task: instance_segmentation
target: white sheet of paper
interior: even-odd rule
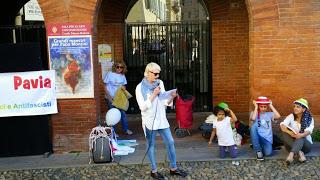
[[[166,91],[164,92],[159,94],[159,99],[161,99],[162,100],[171,98],[171,93],[175,92],[178,90],[176,89],[172,89],[168,91]]]

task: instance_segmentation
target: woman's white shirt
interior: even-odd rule
[[[280,123],[280,125],[282,124],[290,127],[296,131],[297,132],[299,132],[301,127],[301,124],[294,120],[294,116],[295,115],[291,114],[289,115],[285,118],[283,122]],[[305,138],[311,143],[313,143],[311,135],[313,131],[314,127],[314,120],[313,117],[310,125],[310,126],[305,129],[304,131],[307,131],[311,133]]]
[[[136,88],[135,92],[137,101],[140,109],[141,110],[142,120],[142,126],[145,133],[145,128],[147,128],[150,130],[155,130],[169,128],[170,126],[167,119],[166,114],[166,106],[169,106],[172,105],[167,103],[171,100],[169,98],[163,99],[159,98],[157,95],[151,103],[150,97],[152,94],[152,92],[148,93],[147,96],[146,100],[144,100],[141,89],[141,83],[139,83]],[[165,92],[164,83],[160,80],[160,85],[159,83],[160,89],[160,94]]]

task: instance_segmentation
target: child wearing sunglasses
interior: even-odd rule
[[[251,143],[252,141],[253,148],[256,152],[257,158],[257,160],[264,160],[264,156],[270,156],[272,153],[273,148],[272,147],[273,139],[272,124],[272,120],[277,119],[281,117],[280,115],[273,105],[271,99],[270,101],[267,97],[261,96],[257,98],[259,99],[253,100],[254,110],[250,116],[250,120],[254,122],[253,123],[250,129]],[[269,112],[268,110],[269,109],[273,112]]]

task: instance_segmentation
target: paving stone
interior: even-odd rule
[[[186,179],[234,179],[286,179],[290,178],[295,179],[319,179],[320,172],[319,167],[320,157],[313,157],[308,159],[308,162],[304,164],[297,163],[289,167],[281,160],[267,160],[259,163],[255,160],[239,160],[240,164],[246,164],[252,168],[247,168],[248,166],[243,165],[235,166],[228,161],[224,161],[214,162],[210,161],[198,162],[183,162],[178,164],[182,169],[186,169],[189,173],[189,175]],[[120,166],[116,164],[108,165],[90,165],[78,167],[64,168],[53,168],[35,169],[0,171],[0,179],[122,179],[126,180],[135,179],[150,179],[149,166],[132,165]],[[170,179],[183,179],[178,177],[170,175],[168,169],[167,165],[162,163],[163,164],[159,164],[159,171]]]

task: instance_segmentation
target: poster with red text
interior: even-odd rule
[[[22,72],[4,73],[0,73],[0,117],[20,116],[52,114],[57,113],[57,103],[55,91],[55,72],[51,70],[47,71],[36,71]]]
[[[93,75],[92,52],[91,24],[71,23],[64,23],[62,24],[51,24],[47,25],[48,44],[49,58],[50,69],[55,70],[56,72],[56,93],[58,99],[75,98],[93,98],[94,96]]]

